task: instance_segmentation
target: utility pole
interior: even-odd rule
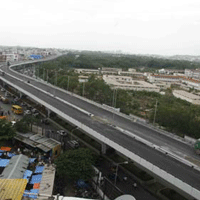
[[[47,84],[48,82],[48,68],[47,70]]]
[[[157,101],[156,99],[155,111],[154,116],[153,125],[154,127],[156,117],[157,107]]]
[[[115,88],[113,91],[113,98],[112,103],[112,107],[114,107],[114,103],[115,99],[114,101],[115,95]]]
[[[83,82],[83,95],[84,97],[84,92],[85,82]]]
[[[117,95],[117,90],[116,88],[115,94],[115,98],[114,107],[116,108]]]
[[[55,86],[57,86],[57,72],[56,70],[56,75]]]
[[[45,80],[45,69],[43,67],[43,80]]]
[[[69,82],[70,76],[68,76],[68,80],[67,91],[69,91]]]

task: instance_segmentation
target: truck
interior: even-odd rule
[[[199,138],[194,145],[194,146],[196,153],[200,155],[200,138]]]

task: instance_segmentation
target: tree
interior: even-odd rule
[[[7,140],[13,138],[15,136],[16,132],[12,125],[12,123],[7,121],[4,119],[0,119],[0,139],[5,139]]]
[[[18,121],[17,121],[15,125],[15,129],[19,132],[23,133],[27,133],[29,131],[29,127],[27,123],[22,119]]]
[[[57,167],[57,172],[59,176],[65,176],[70,179],[72,180],[76,180],[80,179],[87,180],[91,179],[93,176],[93,170],[92,165],[94,161],[92,153],[89,149],[84,148],[80,148],[75,150],[70,150],[65,152],[55,160],[55,163]]]
[[[25,116],[19,121],[15,124],[16,130],[20,132],[25,133],[29,131],[30,129],[32,132],[32,127],[33,123],[37,123],[38,121],[39,120],[35,117],[30,115],[27,115]]]

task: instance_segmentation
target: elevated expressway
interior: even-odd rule
[[[197,166],[188,162],[183,158],[189,158],[193,160],[200,160],[194,152],[193,148],[183,142],[167,136],[152,128],[135,122],[122,116],[105,109],[100,105],[85,100],[73,94],[54,87],[48,84],[26,77],[21,74],[15,72],[10,68],[3,66],[2,70],[6,71],[6,75],[0,77],[4,82],[19,90],[21,92],[29,96],[47,108],[81,129],[99,141],[117,150],[132,160],[139,165],[145,168],[156,177],[160,179],[164,179],[169,185],[173,186],[186,196],[194,199],[200,199],[200,172]],[[26,83],[29,79],[30,83]]]

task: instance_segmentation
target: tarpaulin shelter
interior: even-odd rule
[[[10,160],[8,159],[0,159],[0,167],[6,167],[8,164]]]
[[[22,196],[27,184],[27,180],[25,179],[0,179],[0,189],[1,187],[0,194],[0,199],[2,200],[6,199],[21,200],[22,198]]]
[[[43,175],[38,174],[40,175],[33,175],[31,180],[30,183],[30,184],[39,183],[41,182],[42,176]]]
[[[35,172],[33,173],[38,174],[39,174],[43,172],[44,168],[44,166],[36,166]]]
[[[34,183],[33,188],[34,189],[39,189],[40,187],[40,183]]]
[[[1,150],[6,151],[10,151],[12,149],[9,147],[1,147]]]
[[[28,166],[29,162],[29,158],[26,156],[21,154],[19,155],[13,156],[10,160],[8,159],[1,159],[0,162],[1,164],[1,160],[9,160],[5,162],[9,162],[3,172],[0,176],[2,177],[0,178],[15,179],[22,179],[25,172]]]

